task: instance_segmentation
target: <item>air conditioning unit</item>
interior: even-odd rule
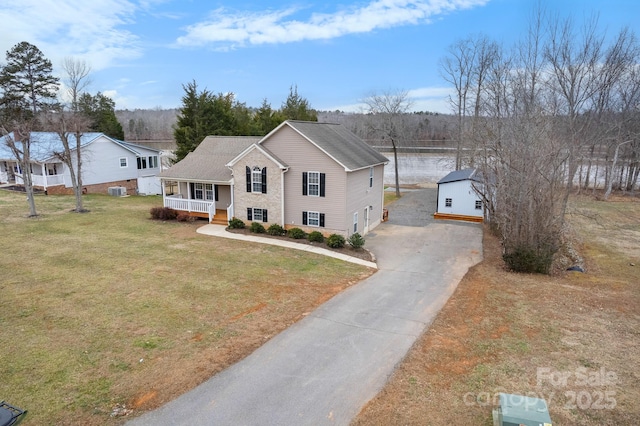
[[[552,426],[546,402],[542,399],[519,395],[500,393],[499,395],[500,405],[497,409],[493,410],[493,418],[494,426]]]
[[[126,187],[109,187],[108,190],[108,194],[112,196],[125,196],[126,194]]]

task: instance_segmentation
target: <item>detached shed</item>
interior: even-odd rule
[[[434,216],[435,219],[442,219],[459,220],[475,222],[482,222],[484,209],[482,201],[475,188],[481,189],[482,181],[478,178],[476,169],[471,168],[451,172],[437,182],[438,187],[437,192],[437,207]]]

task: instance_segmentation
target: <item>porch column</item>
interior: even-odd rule
[[[229,211],[231,215],[231,217],[228,217],[227,220],[231,220],[235,215],[234,208],[235,210],[234,201],[234,186],[233,182],[230,186],[230,199],[231,197],[230,207]]]
[[[41,168],[42,168],[43,182],[43,186],[44,190],[47,190],[47,167],[46,163],[42,163]]]

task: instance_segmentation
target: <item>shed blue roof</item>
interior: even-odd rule
[[[64,147],[62,141],[56,132],[31,132],[30,159],[35,162],[44,162],[52,158],[55,152],[64,152]],[[81,135],[81,147],[85,146],[98,138],[98,137],[103,136],[140,156],[140,149],[155,151],[159,151],[158,150],[141,146],[111,138],[99,132],[88,132]],[[0,159],[9,160],[14,160],[15,156],[5,142],[7,138],[15,138],[14,132],[12,132],[0,138]],[[75,136],[71,136],[70,144],[75,147]]]

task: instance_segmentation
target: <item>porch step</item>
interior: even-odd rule
[[[225,217],[218,218],[214,217],[211,221],[210,223],[212,224],[216,224],[221,225],[228,226],[228,221],[225,215]]]
[[[210,223],[213,224],[225,225],[226,226],[228,225],[227,212],[226,210],[216,210],[216,214],[213,217]]]

